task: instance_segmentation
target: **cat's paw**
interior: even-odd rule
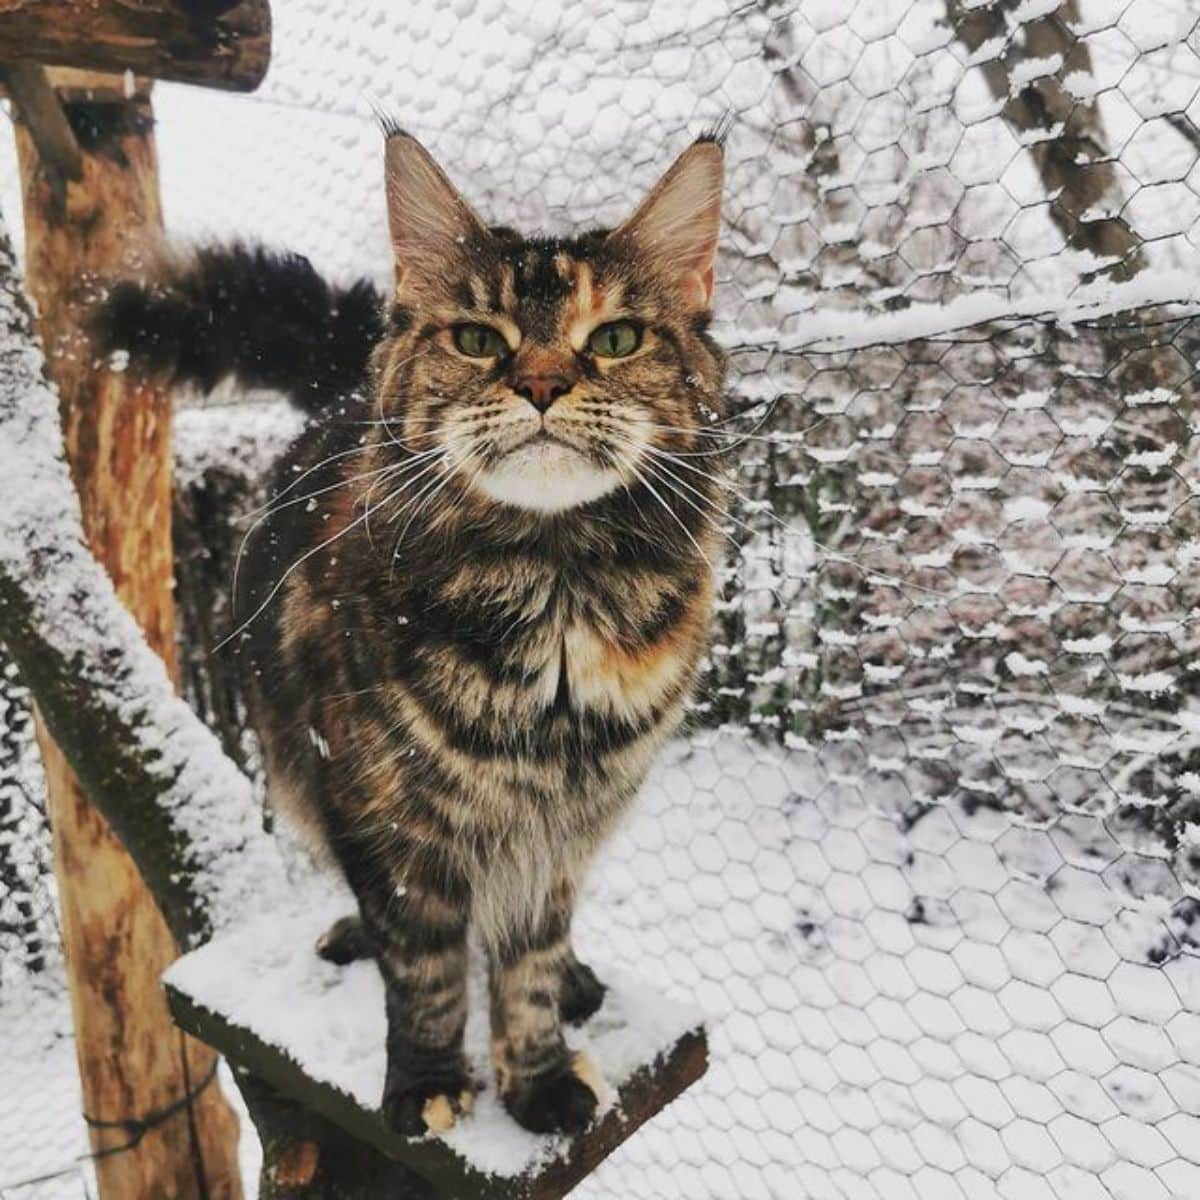
[[[577,960],[572,960],[564,970],[560,1008],[561,1020],[574,1024],[583,1024],[600,1009],[607,989],[591,968]]]
[[[316,954],[326,961],[339,965],[345,965],[351,962],[377,956],[377,946],[358,915],[342,917],[319,937],[315,945]]]
[[[406,1087],[389,1087],[385,1094],[382,1107],[385,1120],[389,1127],[407,1137],[419,1137],[428,1133],[441,1134],[453,1128],[459,1116],[469,1115],[473,1112],[476,1094],[474,1085],[466,1077],[452,1079],[432,1080]]]
[[[503,1098],[506,1106],[516,1121],[525,1128],[536,1133],[577,1133],[586,1128],[594,1117],[603,1087],[598,1074],[586,1056],[577,1054],[555,1071],[513,1084]]]

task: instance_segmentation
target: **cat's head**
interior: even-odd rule
[[[388,336],[375,354],[376,386],[388,432],[407,448],[434,456],[469,492],[503,505],[549,513],[573,509],[639,483],[654,490],[656,454],[689,452],[721,405],[723,358],[706,332],[711,313],[723,177],[723,151],[719,137],[704,136],[686,150],[620,227],[568,239],[532,238],[483,223],[425,149],[408,134],[392,130],[386,144],[389,223],[398,277]]]

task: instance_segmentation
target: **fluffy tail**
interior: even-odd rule
[[[96,312],[92,333],[101,352],[127,351],[134,368],[209,390],[230,374],[248,386],[282,389],[306,412],[319,410],[364,383],[369,354],[383,332],[383,295],[365,279],[344,288],[329,285],[303,256],[236,244],[204,247],[169,267],[151,283],[118,282]]]

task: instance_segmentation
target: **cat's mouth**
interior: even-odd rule
[[[614,490],[623,483],[621,475],[614,469],[599,460],[586,443],[580,445],[548,429],[543,428],[503,453],[476,476],[475,481],[478,487],[493,499],[517,507],[547,512],[558,512],[588,503]]]
[[[522,445],[554,444],[565,447],[573,452],[583,454],[579,448],[566,439],[543,427]]]

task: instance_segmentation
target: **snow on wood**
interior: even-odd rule
[[[268,392],[248,394],[235,405],[222,406],[212,403],[205,406],[177,409],[173,424],[175,483],[177,488],[190,486],[202,479],[207,470],[217,469],[251,481],[264,479],[275,462],[304,428],[305,418],[293,405]]]
[[[249,782],[220,750],[215,739],[173,690],[165,669],[116,595],[108,576],[86,547],[78,502],[63,454],[57,399],[46,379],[9,241],[0,224],[0,479],[4,479],[5,503],[0,508],[0,629],[53,734],[92,796],[133,854],[182,944],[193,945],[230,920],[245,914],[283,878],[273,849],[260,830]]]
[[[370,961],[338,967],[319,959],[313,949],[318,936],[354,906],[350,895],[301,886],[283,909],[242,925],[175,963],[164,976],[179,1023],[313,1110],[436,1182],[451,1181],[454,1195],[513,1198],[561,1195],[646,1120],[702,1074],[708,1063],[700,1011],[665,999],[633,978],[599,969],[611,988],[599,1013],[581,1029],[567,1031],[569,1045],[586,1053],[608,1085],[599,1122],[578,1139],[535,1135],[520,1129],[499,1103],[489,1065],[487,1010],[481,967],[474,975],[466,1045],[474,1076],[485,1085],[472,1115],[443,1137],[406,1140],[385,1128],[379,1110],[385,1075],[384,989],[378,970]]]
[[[780,338],[774,329],[764,334],[764,340],[778,341],[785,351],[833,352],[940,337],[991,322],[1029,319],[1052,320],[1063,327],[1156,305],[1177,305],[1190,312],[1200,300],[1200,278],[1191,271],[1164,268],[1146,270],[1127,282],[1115,282],[1105,279],[1079,286],[1060,296],[1032,295],[1017,300],[985,291],[963,295],[943,304],[914,304],[901,310],[880,314],[812,311],[805,314],[797,333]],[[741,329],[735,336],[746,342],[758,339],[759,333]]]

